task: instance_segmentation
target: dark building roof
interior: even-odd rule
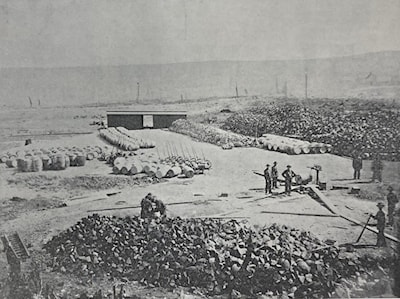
[[[120,110],[116,111],[107,111],[107,115],[186,115],[187,113],[187,111],[139,111],[123,110]]]

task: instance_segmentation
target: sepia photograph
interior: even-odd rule
[[[0,299],[192,299],[399,298],[400,292],[400,0],[0,0]]]

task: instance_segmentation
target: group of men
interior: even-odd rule
[[[373,174],[372,180],[382,182],[383,163],[380,154],[375,154],[372,161],[372,165],[371,167]],[[356,154],[353,158],[352,164],[354,172],[353,177],[355,180],[359,180],[361,175],[361,171],[363,167],[363,159],[361,155],[360,154]]]
[[[166,217],[166,207],[164,203],[155,196],[150,193],[149,193],[142,199],[141,204],[141,218],[146,219],[157,219],[164,220]]]
[[[388,208],[388,221],[386,224],[386,216],[383,210],[384,205],[381,201],[377,204],[379,211],[374,215],[370,215],[377,220],[377,227],[378,231],[377,240],[377,247],[386,247],[386,240],[384,234],[384,232],[386,225],[393,226],[395,231],[398,236],[399,232],[399,226],[398,226],[400,219],[400,210],[396,210],[396,205],[399,201],[396,194],[393,192],[393,188],[389,185],[388,190],[389,192],[387,196]]]
[[[278,176],[279,176],[277,167],[277,163],[275,160],[270,170],[270,164],[267,164],[265,170],[264,168],[265,188],[265,192],[266,194],[270,194],[272,193],[272,189],[277,189],[278,187]],[[286,194],[290,195],[291,191],[292,179],[296,176],[292,169],[291,170],[291,165],[287,165],[287,169],[282,173],[285,183],[285,194]]]

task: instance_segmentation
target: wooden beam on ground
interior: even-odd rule
[[[312,191],[312,192],[318,196],[318,197],[327,208],[328,210],[334,214],[339,214],[338,210],[334,206],[330,200],[314,185],[309,186],[309,187]]]
[[[177,202],[169,203],[165,203],[166,206],[178,205],[195,204],[193,205],[200,204],[205,204],[209,202],[222,201],[221,199],[208,199],[210,200],[194,201]],[[104,211],[121,210],[130,209],[141,208],[141,205],[134,205],[136,206],[117,207],[112,208],[108,208],[92,210],[87,210],[87,212],[97,212]]]
[[[340,217],[346,220],[362,227],[365,226],[365,223],[362,223],[356,220],[344,215],[340,215]],[[390,235],[386,233],[383,235],[388,239],[397,243],[399,243],[400,241],[400,240],[395,237]],[[364,228],[376,234],[378,234],[378,230],[375,228],[368,226],[367,226]]]
[[[339,215],[331,214],[327,214],[309,213],[302,213],[277,211],[261,211],[261,213],[272,214],[290,215],[299,216],[304,216],[321,217],[339,217]]]

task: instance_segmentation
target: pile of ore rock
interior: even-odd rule
[[[338,248],[314,237],[310,233],[296,229],[277,225],[255,229],[234,220],[227,221],[212,219],[192,219],[170,218],[161,223],[147,222],[138,217],[118,218],[94,214],[83,219],[45,244],[45,248],[52,257],[54,270],[87,276],[102,275],[139,281],[145,285],[172,288],[179,286],[192,288],[209,295],[223,294],[235,292],[248,296],[255,296],[260,294],[318,298],[331,296],[339,279],[357,275],[363,268],[359,259],[354,255],[350,257],[341,255]]]

